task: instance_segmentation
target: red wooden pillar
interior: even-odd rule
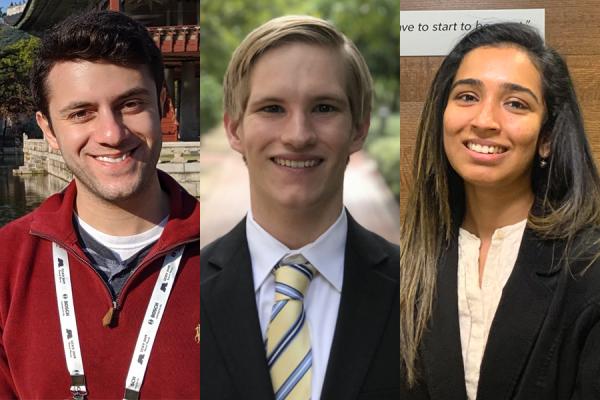
[[[121,11],[120,6],[120,0],[110,0],[109,3],[109,10],[114,11]]]

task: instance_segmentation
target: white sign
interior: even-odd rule
[[[503,10],[472,10],[400,11],[400,56],[446,56],[457,42],[468,32],[480,26],[496,22],[519,22],[536,28],[544,38],[545,28],[545,9],[507,9]]]

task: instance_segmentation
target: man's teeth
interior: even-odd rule
[[[469,149],[478,153],[487,154],[500,154],[505,152],[506,150],[505,148],[498,146],[493,146],[481,145],[469,142],[467,146]]]
[[[112,163],[117,163],[125,160],[129,153],[125,153],[118,157],[100,156],[96,156],[95,158],[100,161]]]
[[[293,168],[308,168],[316,166],[319,162],[319,160],[309,160],[303,161],[289,160],[278,158],[274,158],[274,162],[279,165],[288,167]]]

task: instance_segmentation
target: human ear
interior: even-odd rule
[[[240,126],[239,121],[234,120],[230,117],[228,113],[225,113],[223,119],[225,129],[229,143],[231,148],[243,155],[244,154],[243,141],[241,137],[241,130]]]
[[[545,159],[549,157],[551,149],[551,145],[550,141],[546,140],[543,140],[540,144],[538,148],[538,153],[540,157],[540,158]]]
[[[360,122],[356,125],[353,126],[351,142],[350,149],[350,154],[359,151],[363,146],[367,136],[369,130],[370,124],[370,114],[364,118],[362,122]]]
[[[45,140],[49,143],[50,147],[56,150],[59,150],[59,146],[58,141],[54,133],[49,120],[42,112],[38,111],[36,114],[36,120],[38,127],[42,130]]]
[[[159,97],[159,114],[161,118],[164,116],[165,111],[165,104],[167,97],[167,91],[166,84],[163,84],[163,86],[160,92]]]

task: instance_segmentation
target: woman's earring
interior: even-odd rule
[[[539,164],[540,168],[544,169],[547,165],[548,163],[546,159],[545,158],[541,158]]]

